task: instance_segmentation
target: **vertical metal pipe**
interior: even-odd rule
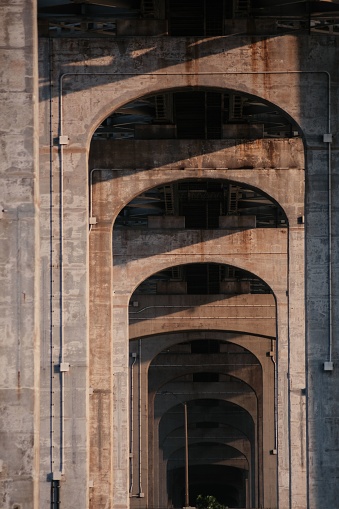
[[[277,372],[276,359],[275,361],[276,350],[274,344],[274,340],[272,340],[271,343],[271,351],[274,355],[271,355],[271,360],[273,364],[274,372],[274,449],[277,450],[278,438],[277,430],[278,414],[278,387]]]
[[[138,383],[139,399],[139,412],[138,410],[139,418],[139,496],[143,496],[142,481],[142,424],[142,400],[141,402],[142,394],[142,341],[140,337],[139,342],[139,379]]]
[[[53,172],[53,73],[52,63],[53,53],[53,39],[49,37],[49,69],[50,89],[49,106],[50,110],[49,114],[50,132],[50,203],[50,213],[49,224],[51,233],[50,242],[50,284],[50,348],[50,459],[51,473],[54,469],[54,375],[55,371],[54,350],[54,322],[53,303],[54,281],[52,270],[53,264],[53,237],[52,232],[54,219],[53,202],[54,191]]]
[[[189,507],[189,467],[188,446],[188,423],[187,406],[187,402],[183,402],[184,410],[184,419],[185,441],[185,507]]]
[[[130,379],[130,486],[129,493],[132,494],[133,490],[133,463],[134,441],[134,425],[133,427],[134,421],[134,403],[134,369],[133,369],[137,359],[135,353],[131,364]]]
[[[59,142],[59,157],[60,164],[59,183],[59,223],[60,227],[59,238],[60,245],[59,250],[59,268],[60,272],[59,281],[60,290],[59,291],[60,295],[59,299],[60,327],[59,334],[60,332],[59,360],[60,366],[64,360],[64,321],[63,317],[64,307],[64,253],[64,159],[63,144]],[[64,454],[65,432],[65,425],[64,421],[65,415],[65,406],[64,402],[65,396],[65,387],[64,372],[60,370],[60,455],[60,472],[64,473]],[[62,81],[60,78],[59,122],[59,141],[63,133],[63,114],[62,91]]]

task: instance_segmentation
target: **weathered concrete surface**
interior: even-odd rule
[[[127,338],[123,318],[127,316],[127,308],[130,294],[141,281],[153,273],[174,264],[185,263],[188,255],[196,261],[210,261],[234,264],[256,273],[272,286],[278,298],[279,306],[279,319],[278,324],[281,365],[280,380],[284,381],[288,367],[287,345],[286,308],[287,270],[282,270],[286,263],[287,251],[287,230],[252,230],[245,232],[225,232],[175,231],[162,232],[153,230],[142,232],[132,231],[126,232],[116,231],[113,244],[115,254],[113,280],[114,297],[113,302],[115,311],[113,316],[115,343],[119,345],[120,357]],[[131,199],[144,189],[151,187],[150,183],[159,185],[167,178],[166,170],[157,173],[153,171],[144,172],[107,170],[101,173],[93,188],[93,213],[97,219],[98,226],[94,225],[92,231],[100,235],[101,226],[110,221],[119,210],[122,204],[129,203],[127,197],[119,203],[116,198],[126,195]],[[270,175],[268,171],[261,173],[261,183],[269,195],[279,193],[283,201],[288,195],[287,209],[291,212],[291,220],[297,224],[296,210],[302,211],[302,171],[292,170],[295,179],[293,185],[286,172],[273,171]],[[148,476],[144,478],[143,487],[148,486],[147,503],[151,505],[160,503],[161,494],[153,487],[159,483],[152,478],[153,463],[151,459]],[[265,481],[267,497],[271,502],[275,500],[274,473],[275,458],[270,456],[271,466],[267,467],[273,482]],[[288,479],[289,473],[288,451],[280,449],[280,479]],[[260,178],[260,172],[242,170],[238,177],[241,182],[243,174],[253,183],[253,178]],[[154,322],[144,324],[136,334],[155,333]],[[149,458],[157,458],[156,431],[150,433],[153,438],[153,445],[149,453]],[[283,193],[281,186],[276,185],[282,178],[291,189],[291,194]],[[133,175],[133,188],[125,185],[128,174]],[[284,402],[288,395],[287,388],[282,384],[281,393]],[[164,323],[161,333],[173,329],[173,324],[168,324]],[[226,176],[223,170],[214,171],[213,178]],[[283,404],[280,408],[280,422],[286,419]],[[144,419],[148,416],[152,422],[152,409],[149,404]],[[272,445],[267,444],[264,449],[268,455]],[[271,263],[260,263],[268,255]],[[276,325],[272,324],[271,334],[274,335]],[[147,372],[141,377],[146,385]],[[177,176],[177,171],[171,171],[170,177]],[[268,477],[261,474],[261,482]],[[204,175],[208,175],[208,170],[202,170]],[[276,269],[273,261],[276,254]],[[167,253],[162,253],[165,245]],[[293,201],[295,206],[288,207]],[[261,487],[261,496],[265,493]],[[133,474],[138,475],[138,468]],[[266,333],[261,328],[260,333]],[[123,427],[128,425],[126,420]],[[188,329],[186,324],[183,330]]]
[[[99,219],[88,239],[87,220],[89,208],[87,172],[90,136],[103,118],[119,106],[145,94],[182,87],[201,87],[238,90],[271,101],[295,119],[304,134],[306,153],[306,293],[304,302],[302,225],[297,226],[297,218],[303,214],[303,181],[301,169],[278,169],[290,156],[274,154],[274,170],[267,159],[248,154],[238,163],[232,153],[234,165],[266,163],[263,170],[226,170],[218,176],[253,185],[276,199],[287,212],[290,222],[288,259],[289,274],[284,272],[277,302],[278,332],[278,484],[279,508],[337,508],[338,436],[338,371],[324,372],[321,365],[329,356],[328,152],[322,136],[329,131],[337,133],[338,40],[327,36],[285,35],[264,39],[242,36],[197,40],[193,38],[127,38],[100,40],[57,40],[50,49],[47,40],[41,41],[41,179],[41,245],[37,233],[38,188],[36,182],[37,69],[34,55],[35,33],[35,5],[17,2],[0,5],[5,28],[2,33],[3,68],[2,111],[3,186],[2,247],[3,300],[2,337],[5,341],[2,376],[2,441],[5,445],[1,478],[4,509],[20,504],[24,507],[50,507],[50,484],[45,478],[60,466],[51,462],[51,420],[55,430],[55,458],[60,449],[59,376],[54,376],[55,409],[50,416],[50,373],[59,362],[60,310],[60,147],[50,148],[49,134],[56,138],[59,133],[59,112],[63,112],[62,133],[70,137],[70,144],[63,149],[63,215],[64,223],[63,284],[65,305],[62,318],[65,361],[72,365],[66,376],[65,474],[62,486],[63,507],[128,507],[128,400],[126,375],[128,364],[128,294],[119,302],[114,315],[118,328],[113,329],[111,304],[112,274],[111,231],[116,213],[137,194],[160,183],[192,177],[194,170],[165,170],[162,177],[152,168],[137,173],[133,167],[115,179],[94,185],[94,215]],[[338,327],[338,250],[332,249],[334,338]],[[181,155],[181,161],[200,169],[193,175],[210,179],[214,169],[204,170],[210,155],[193,153],[192,163]],[[36,369],[39,355],[39,317],[43,332],[41,355],[41,430],[39,434],[39,375]],[[332,157],[333,195],[339,184],[337,142],[334,136]],[[338,243],[337,205],[333,199],[332,248]],[[41,484],[40,505],[33,482],[39,467]],[[326,70],[332,74],[332,100],[329,104]],[[108,392],[100,411],[99,393],[101,381]],[[75,73],[62,78],[63,93],[59,99],[59,80],[61,73]],[[49,351],[50,329],[53,333],[54,354]],[[52,89],[49,82],[48,58],[51,62]],[[304,334],[304,311],[306,307],[307,341]],[[300,148],[293,146],[293,156],[300,157]],[[335,347],[332,359],[336,365],[339,356]],[[107,438],[107,452],[98,445]],[[267,252],[261,263],[266,264],[271,260]],[[102,427],[97,427],[99,414],[103,416]],[[282,180],[270,176],[285,172]],[[40,303],[38,281],[40,276],[42,297]],[[305,458],[305,431],[309,450]],[[328,126],[328,105],[333,123]],[[100,468],[99,449],[105,458]],[[309,493],[306,498],[306,467]],[[305,359],[309,370],[305,381]],[[110,467],[114,459],[117,475]],[[94,480],[94,487],[88,489],[89,480]],[[90,397],[90,383],[96,384]],[[308,425],[305,430],[307,404]],[[274,275],[279,282],[279,270]]]
[[[138,308],[130,309],[129,318],[130,324],[129,331],[130,339],[156,334],[174,331],[202,329],[228,330],[236,332],[250,333],[260,336],[269,336],[274,338],[276,333],[276,309],[273,295],[248,295],[226,296],[220,294],[213,296],[170,296],[138,296]]]
[[[166,350],[159,356],[154,359],[149,368],[149,391],[154,393],[159,389],[156,410],[162,416],[168,409],[168,405],[177,405],[179,398],[189,398],[189,394],[199,394],[199,389],[202,398],[213,397],[238,404],[242,408],[246,409],[246,396],[251,386],[257,397],[257,411],[254,415],[250,410],[252,417],[258,428],[257,440],[250,439],[253,450],[253,460],[257,457],[257,464],[251,463],[248,450],[246,456],[249,462],[250,475],[257,486],[256,490],[261,504],[266,507],[276,505],[275,490],[275,470],[273,466],[275,459],[270,455],[270,451],[274,446],[274,429],[273,406],[268,403],[267,397],[273,398],[273,364],[266,354],[260,358],[261,365],[256,358],[248,354],[248,367],[243,361],[243,353],[233,352],[234,346],[225,344],[225,354],[190,354],[187,362],[187,351],[181,354],[169,355]],[[209,372],[226,373],[235,377],[238,384],[234,385],[221,377],[218,384],[203,384],[200,389],[199,384],[190,384],[187,378],[177,379],[188,371],[192,373],[201,371],[202,367]],[[190,410],[190,425],[202,418],[202,413],[197,413],[194,420],[194,406]],[[161,479],[157,477],[161,471],[161,458],[159,458],[160,464],[160,470],[155,467],[154,471],[155,479],[153,485],[157,486]],[[190,432],[190,444],[194,445],[195,432],[192,428]],[[168,429],[166,434],[159,437],[159,444],[164,444],[164,437],[171,436]],[[181,413],[172,424],[173,428],[180,426],[180,418]],[[229,391],[237,394],[236,399],[230,399]],[[239,383],[239,379],[244,382],[243,388]],[[168,446],[173,446],[174,442],[170,440]],[[222,418],[219,411],[217,422]],[[238,448],[232,440],[232,447]],[[153,470],[153,466],[150,462],[149,469]],[[218,433],[214,432],[217,442]],[[161,336],[156,339],[161,342]],[[175,383],[170,383],[174,377]],[[153,421],[147,425],[153,426]],[[168,467],[173,467],[172,462]],[[158,444],[154,444],[155,450]],[[258,491],[260,485],[260,496]]]
[[[200,263],[209,262],[222,263],[237,266],[254,274],[264,280],[276,294],[286,292],[287,270],[286,262],[287,248],[287,229],[257,229],[235,232],[220,230],[198,230],[150,231],[138,231],[132,230],[124,232],[118,230],[115,235],[114,251],[115,295],[129,295],[141,282],[152,274],[169,267],[190,262]],[[262,263],[268,256],[271,263]]]
[[[101,141],[92,140],[89,164],[90,168],[99,168],[108,169],[112,168],[123,169],[137,168],[146,169],[161,167],[165,169],[183,169],[187,168],[204,169],[214,168],[235,169],[273,169],[277,168],[290,169],[304,169],[304,153],[302,140],[298,138],[290,139],[262,139],[253,141],[240,139],[228,140],[114,140]],[[103,142],[106,147],[103,151]]]
[[[0,107],[1,112],[0,203],[1,248],[0,259],[1,302],[0,306],[1,322],[0,328],[1,348],[0,385],[0,504],[3,509],[21,508],[32,509],[38,506],[38,466],[40,441],[39,412],[39,371],[40,367],[39,296],[39,204],[38,135],[38,105],[37,88],[38,84],[37,55],[36,1],[10,3],[5,1],[0,4],[2,27],[0,38],[1,68]]]
[[[211,179],[230,180],[240,184],[245,184],[261,190],[278,203],[286,213],[291,225],[294,226],[298,224],[298,220],[304,213],[304,172],[302,168],[288,170],[280,168],[248,170],[237,170],[218,168],[201,168],[197,170],[188,168],[184,170],[160,168],[151,168],[147,170],[132,169],[124,170],[114,169],[110,164],[110,168],[103,171],[93,169],[92,176],[93,183],[92,192],[93,215],[105,222],[112,222],[123,207],[127,205],[133,198],[150,189],[169,183],[186,179],[206,178]],[[229,161],[225,157],[224,165]],[[97,226],[92,226],[94,231]]]
[[[195,331],[164,334],[132,341],[130,351],[137,355],[137,364],[133,369],[134,385],[133,394],[137,397],[138,377],[140,366],[142,366],[141,383],[146,384],[152,396],[158,391],[158,408],[165,412],[188,397],[184,380],[170,383],[170,378],[186,371],[199,370],[202,359],[207,370],[225,370],[236,377],[244,378],[251,385],[255,384],[256,392],[260,393],[260,377],[248,379],[248,374],[261,365],[264,379],[267,375],[272,376],[273,363],[267,352],[272,349],[271,340],[254,336],[245,336],[213,330]],[[153,499],[155,506],[162,506],[167,503],[166,495],[168,487],[165,473],[166,469],[158,445],[172,430],[183,424],[180,420],[183,411],[182,406],[173,413],[166,414],[166,421],[162,420],[160,436],[153,424],[153,407],[151,402],[142,413],[142,428],[149,427],[149,455],[142,450],[142,484],[144,491],[150,491],[148,502]],[[269,400],[273,397],[273,382],[263,383],[263,402],[266,414],[263,420],[263,470],[268,474],[260,475],[266,486],[260,488],[267,506],[275,506],[275,457],[268,453],[274,447],[273,432],[273,407]],[[190,422],[203,421],[219,421],[242,430],[254,445],[253,421],[246,423],[245,414],[239,415],[240,406],[234,416],[229,410],[222,412],[214,407],[215,416],[213,418],[213,408],[204,407],[203,413],[193,407],[190,411]],[[205,355],[190,354],[190,340],[210,339],[228,342],[220,344],[220,353],[216,354],[217,364],[213,367],[210,363],[214,357],[209,354],[210,362]],[[233,343],[246,347],[249,366],[245,367],[244,360],[241,368],[236,361],[239,355],[239,350]],[[139,452],[135,450],[133,464],[134,494],[137,489],[136,480],[138,476],[138,464]],[[258,447],[253,446],[253,461],[259,462]],[[253,485],[257,484],[254,462],[251,468]],[[138,423],[138,406],[135,402],[132,413]],[[176,353],[174,358],[167,351],[172,345]],[[134,428],[135,439],[133,443],[138,444],[138,430]],[[194,402],[197,392],[194,388],[191,397]],[[199,397],[206,397],[206,387]],[[177,345],[178,341],[185,341],[188,343]],[[216,398],[221,398],[220,391],[216,394]],[[147,383],[147,372],[150,372],[150,377]],[[223,355],[228,357],[224,364]],[[253,351],[257,359],[252,355],[249,351]],[[149,467],[145,468],[146,459]],[[143,401],[140,408],[144,408]],[[167,365],[161,369],[162,364]]]

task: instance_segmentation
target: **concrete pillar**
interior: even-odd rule
[[[37,17],[36,0],[14,2],[3,0],[0,5],[0,13],[2,24],[0,39],[2,68],[1,74],[0,108],[1,112],[0,205],[1,240],[0,269],[1,296],[0,315],[1,358],[0,379],[0,497],[2,509],[22,508],[31,509],[38,507],[39,449],[40,445],[39,398],[40,370],[39,281],[40,277],[39,230],[39,215],[38,116]]]
[[[90,323],[89,352],[90,363],[89,367],[90,377],[89,381],[91,393],[89,407],[90,414],[89,433],[90,454],[89,477],[94,483],[89,493],[91,508],[112,507],[112,487],[113,481],[112,466],[112,418],[113,412],[112,343],[112,312],[111,301],[112,265],[107,261],[111,260],[112,231],[110,223],[101,225],[99,215],[97,228],[90,233],[90,308],[93,318]]]
[[[112,483],[113,508],[121,509],[128,508],[129,504],[128,486],[129,484],[129,391],[128,368],[129,343],[128,330],[128,311],[129,295],[116,294],[113,290],[113,326],[112,363],[113,387],[113,406],[112,437],[113,485]]]
[[[289,333],[289,397],[290,419],[290,455],[291,497],[294,509],[304,509],[307,505],[307,485],[306,474],[307,470],[306,449],[306,382],[305,375],[306,371],[305,358],[305,321],[304,308],[301,304],[304,300],[304,232],[303,225],[290,224],[289,233],[289,270],[288,293]],[[297,218],[290,218],[290,222],[297,223]]]
[[[289,359],[288,326],[288,313],[286,289],[287,285],[286,272],[282,278],[282,284],[285,288],[275,294],[277,301],[277,380],[278,387],[277,392],[277,403],[278,407],[277,420],[278,446],[278,507],[289,507],[290,475],[289,418],[290,420],[289,407],[289,387],[288,383],[289,369],[288,363]]]
[[[263,437],[262,455],[263,467],[263,493],[264,507],[275,507],[277,503],[277,458],[275,450],[277,446],[275,439],[275,412],[276,408],[275,395],[275,368],[276,356],[275,347],[272,352],[272,344],[268,349],[260,348],[261,354],[258,358],[260,359],[263,371],[263,393],[262,397],[263,415],[262,431]],[[273,353],[274,357],[268,356],[269,352]],[[275,344],[275,340],[270,343]]]
[[[107,172],[104,176],[100,173],[94,176],[103,179],[102,183],[93,186],[91,196],[92,201],[91,211],[97,222],[95,226],[90,227],[89,242],[89,306],[91,319],[89,323],[89,385],[91,394],[89,398],[89,480],[93,482],[93,487],[89,489],[89,507],[95,509],[106,507],[111,509],[113,504],[113,498],[112,488],[113,484],[112,459],[113,384],[112,361],[113,320],[112,313],[112,213],[111,208],[105,204],[110,203],[110,188],[108,184],[111,173]],[[90,175],[91,180],[95,177]]]
[[[329,248],[328,239],[329,235],[328,182],[328,146],[311,140],[307,152],[308,173],[306,203],[306,272],[307,276],[306,299],[306,314],[307,318],[306,341],[308,371],[307,375],[308,451],[308,484],[309,488],[308,501],[310,507],[325,506],[334,507],[338,505],[338,487],[336,481],[338,477],[338,439],[339,419],[338,408],[334,401],[338,400],[339,375],[338,366],[339,355],[336,338],[338,337],[338,263],[337,250],[339,230],[337,193],[339,161],[336,136],[334,137],[331,160],[332,168],[332,285],[333,296],[332,301],[333,310],[334,340],[332,353],[333,371],[324,371],[324,362],[330,360],[329,297]],[[332,132],[336,131],[337,115],[332,116]],[[332,112],[337,110],[337,99],[335,94]]]
[[[133,395],[130,387],[130,402],[132,413],[130,411],[130,436],[133,437],[132,442],[133,446],[131,450],[132,455],[131,459],[130,496],[131,498],[130,503],[131,507],[144,507],[148,505],[148,438],[148,421],[149,417],[148,404],[148,382],[147,378],[148,370],[148,363],[144,357],[142,339],[140,338],[129,349],[131,355],[137,355],[135,364],[133,370]],[[133,359],[129,361],[132,363]]]

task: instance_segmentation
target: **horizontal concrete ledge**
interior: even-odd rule
[[[244,139],[212,140],[111,140],[103,141],[93,140],[91,144],[89,163],[90,168],[101,168],[106,169],[117,168],[121,169],[136,168],[146,169],[170,166],[176,166],[183,169],[193,167],[210,169],[211,168],[253,169],[260,168],[304,168],[304,152],[303,141],[299,138],[289,138],[287,139],[266,139],[248,140]]]

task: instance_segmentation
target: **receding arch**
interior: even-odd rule
[[[114,223],[113,253],[114,265],[107,264],[107,274],[112,271],[112,285],[107,278],[109,288],[113,290],[113,308],[112,353],[114,360],[113,400],[119,402],[126,386],[125,370],[128,358],[126,354],[128,340],[134,348],[131,352],[130,365],[134,375],[134,392],[138,388],[136,373],[141,373],[140,387],[147,388],[146,375],[150,360],[144,361],[144,350],[148,350],[145,338],[155,338],[173,333],[173,324],[163,325],[162,330],[140,330],[133,332],[127,328],[128,305],[130,301],[132,311],[137,311],[139,296],[134,300],[136,288],[153,273],[185,265],[184,259],[200,263],[230,265],[255,274],[267,284],[273,292],[267,296],[272,298],[272,309],[278,307],[280,314],[272,316],[272,330],[261,343],[268,353],[277,354],[272,346],[278,328],[280,347],[282,351],[288,343],[286,328],[286,290],[288,279],[288,241],[289,230],[284,226],[273,232],[267,228],[249,228],[223,235],[197,228],[194,234],[184,232],[167,232],[162,227],[160,233],[153,231],[142,232],[133,226],[127,232],[119,232],[115,220],[121,210],[134,198],[155,187],[176,182],[184,183],[196,179],[195,170],[201,175],[199,180],[226,181],[238,184],[243,187],[259,190],[284,208],[289,225],[294,225],[302,205],[303,192],[301,183],[303,173],[299,164],[290,172],[283,171],[282,158],[277,165],[272,155],[272,165],[255,165],[251,168],[244,168],[244,163],[228,169],[219,165],[205,167],[206,158],[196,165],[195,152],[191,158],[191,167],[183,169],[178,166],[155,164],[148,167],[134,164],[129,167],[126,162],[119,169],[109,160],[102,174],[98,165],[93,187],[93,214],[100,219],[92,228],[91,235],[105,229],[106,240],[105,249],[112,257],[111,242],[112,227]],[[268,454],[270,450],[275,451],[274,432],[270,438],[257,448],[256,459],[257,471],[261,473],[256,477],[255,500],[256,505],[268,500],[274,505],[275,478],[268,480],[263,470],[271,468],[276,475],[276,456]],[[154,455],[148,474],[142,465],[132,465],[135,494],[146,492],[150,505],[160,502],[162,483],[153,491],[147,483],[155,469],[157,451],[149,449],[147,453],[149,457]],[[138,417],[144,434],[140,437],[134,435],[134,444],[141,443],[142,454],[146,454],[146,436],[145,431],[146,407],[149,412],[148,418],[152,421],[151,399],[142,394],[140,403],[135,401],[131,415],[137,417],[134,422],[137,428]],[[234,161],[237,155],[230,155],[230,151],[241,148],[249,159],[251,151],[265,146],[268,154],[274,144],[271,140],[245,140],[243,144],[226,143],[228,152],[227,161]],[[278,140],[276,147],[297,147],[297,152],[302,146],[302,141],[297,138]],[[226,326],[212,332],[218,334],[230,331],[252,333],[242,327],[236,328]],[[180,330],[184,335],[195,328],[195,333],[201,332],[202,328],[197,322],[193,327],[188,325]],[[289,196],[280,184],[291,186],[293,181],[293,188]],[[265,336],[263,329],[258,329],[252,337],[257,338]],[[121,446],[116,444],[116,456],[121,458]],[[153,445],[154,429],[149,432],[148,439]],[[154,317],[146,317],[142,324],[151,323]],[[142,354],[138,349],[138,341],[142,342]],[[272,367],[271,355],[265,361]],[[204,305],[202,301],[195,307],[203,309]],[[112,416],[117,424],[118,411]],[[136,478],[142,479],[142,486],[136,482]],[[262,264],[262,259],[267,259],[267,264]],[[272,408],[274,397],[270,394]],[[183,298],[174,293],[176,299]],[[273,430],[272,419],[269,424]]]
[[[128,227],[161,228],[229,229],[233,230],[238,229],[288,227],[288,219],[283,209],[275,199],[251,185],[247,186],[240,182],[217,178],[197,178],[185,178],[171,182],[166,182],[155,187],[146,189],[140,194],[134,196],[118,213],[114,227],[119,228]]]
[[[214,464],[240,467],[239,459],[243,458],[243,469],[250,472],[250,476],[253,476],[254,467],[253,448],[253,441],[254,429],[247,435],[235,426],[236,422],[222,423],[225,417],[217,413],[213,425],[207,420],[199,423],[194,413],[194,409],[203,404],[213,400],[193,400],[188,401],[188,417],[189,457],[190,487],[198,483],[199,476],[198,465],[202,464],[211,468]],[[160,446],[163,453],[162,457],[166,464],[168,492],[171,499],[173,491],[172,482],[178,483],[183,487],[183,475],[182,475],[173,473],[181,469],[182,474],[184,461],[183,448],[184,432],[183,427],[173,429],[173,415],[180,414],[180,404],[163,414],[159,426],[159,434]],[[190,501],[194,504],[197,493],[190,488]],[[231,403],[219,402],[223,405],[217,408],[232,408]],[[213,446],[219,455],[218,459],[213,459]],[[217,483],[222,481],[219,475],[214,479]],[[207,412],[208,407],[204,406],[205,410],[205,417],[211,415]],[[211,491],[209,495],[217,495],[216,491]],[[250,425],[251,417],[249,417],[248,425]],[[174,474],[176,481],[172,478]],[[197,455],[194,453],[197,448]],[[230,485],[234,483],[234,478]]]
[[[145,94],[141,92],[124,103],[120,102],[115,106],[107,107],[100,120],[96,120],[96,127],[92,133],[93,137],[106,139],[111,135],[114,139],[114,131],[117,135],[117,139],[130,139],[135,137],[134,126],[151,124],[168,125],[179,119],[179,112],[183,107],[187,117],[191,103],[194,118],[201,120],[205,115],[206,108],[213,110],[220,109],[222,114],[221,125],[230,123],[234,125],[245,123],[254,125],[257,120],[265,123],[266,131],[241,130],[242,137],[253,139],[272,136],[277,137],[294,137],[301,136],[301,129],[291,115],[277,104],[262,97],[256,93],[250,93],[247,88],[243,90],[216,84],[221,73],[217,73],[213,84],[206,85],[202,84],[193,86],[189,84],[179,85],[175,87],[154,88],[152,92]],[[192,136],[186,136],[183,131],[178,133],[168,130],[167,135],[162,129],[162,137],[177,137],[182,135],[187,138],[205,137],[202,131],[197,130],[197,121],[194,126],[189,127],[192,131]],[[223,138],[221,130],[213,128],[208,137],[214,139]],[[147,130],[136,135],[140,139],[147,139],[146,134],[152,138],[152,130]],[[216,111],[212,111],[205,119],[206,125],[213,123],[212,117],[216,118]],[[227,136],[237,137],[236,130],[231,130]],[[231,76],[235,73],[225,71],[224,77]],[[205,76],[203,72],[201,77],[204,81]],[[133,136],[129,136],[132,130],[133,125]],[[213,71],[209,77],[213,77]],[[201,113],[199,117],[197,110]]]
[[[199,354],[197,360],[193,361],[194,355],[190,348],[190,343],[180,343],[174,344],[174,340],[170,348],[166,347],[163,356],[154,357],[148,368],[149,374],[148,390],[155,395],[154,403],[155,407],[154,419],[158,420],[160,417],[159,440],[159,447],[167,435],[174,432],[166,425],[161,432],[161,415],[164,415],[173,408],[174,414],[178,414],[178,420],[182,414],[182,406],[184,402],[189,405],[194,404],[200,390],[204,391],[201,384],[203,382],[210,387],[209,392],[209,397],[213,397],[212,394],[215,390],[214,398],[218,398],[218,389],[216,389],[216,381],[224,385],[227,381],[218,377],[218,381],[214,378],[204,376],[201,378],[196,378],[196,382],[200,382],[201,387],[193,390],[194,382],[194,373],[203,374],[209,371],[211,373],[220,373],[220,367],[219,363],[223,364],[225,360],[222,355],[228,356],[233,349],[234,354],[238,355],[245,350],[230,344],[224,354],[215,352],[215,348],[207,348],[210,352],[209,356],[205,354],[205,364],[201,365],[204,356]],[[249,412],[256,425],[258,430],[255,434],[252,430],[249,434],[251,443],[246,450],[248,459],[251,457],[251,470],[252,496],[255,497],[254,492],[258,493],[259,487],[262,483],[262,460],[259,452],[262,446],[261,438],[257,444],[254,440],[254,436],[262,434],[262,425],[260,424],[262,417],[262,399],[263,381],[261,377],[255,385],[251,384],[251,378],[247,378],[246,373],[242,378],[237,370],[235,374],[229,371],[230,367],[224,364],[225,373],[232,374],[228,380],[242,379],[246,382],[243,386],[243,400],[238,400],[233,398],[229,399],[225,385],[224,402],[228,404],[235,404],[242,405],[245,411]],[[259,398],[258,403],[249,407],[246,398],[246,383],[253,387],[247,387],[255,394],[255,398]],[[161,369],[166,369],[166,361],[172,375],[162,378],[161,373]],[[203,426],[212,433],[216,434],[213,430],[214,426],[207,420]],[[262,357],[261,362],[257,361],[256,366],[257,372],[261,373],[264,359]],[[178,364],[182,363],[181,372],[180,376],[173,363],[174,362]],[[239,392],[240,384],[237,389],[230,387],[228,390]],[[143,342],[143,348],[147,348],[147,337]],[[218,362],[214,369],[211,368],[211,362]],[[273,365],[270,365],[271,375],[273,381]],[[194,443],[194,432],[192,428],[192,443]],[[248,352],[252,360],[251,365],[254,360],[254,356]],[[238,427],[239,424],[231,421],[233,426]],[[188,365],[185,360],[185,356],[190,359]],[[271,433],[274,433],[273,422],[272,423]],[[180,333],[176,332],[175,336],[180,337]],[[193,371],[194,362],[198,363]],[[168,453],[161,457],[165,460]],[[200,344],[198,351],[204,348]],[[227,345],[227,343],[220,342],[221,345]],[[239,359],[235,362],[245,362]],[[198,416],[194,421],[200,421]],[[203,391],[199,396],[203,398]],[[256,409],[257,405],[259,409],[258,414]],[[267,366],[264,367],[266,374]],[[211,418],[212,424],[215,419]],[[169,443],[166,450],[171,446]],[[189,333],[194,336],[194,332]],[[185,389],[185,383],[188,388]],[[162,409],[159,415],[160,407]],[[172,430],[174,425],[172,421]],[[153,368],[157,368],[156,372]],[[257,486],[255,490],[253,486]],[[182,357],[180,359],[180,352]],[[267,384],[267,378],[265,383]]]

